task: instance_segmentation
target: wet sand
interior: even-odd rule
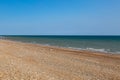
[[[81,51],[69,49],[53,47],[40,45],[24,43],[6,40],[0,40],[0,80],[120,80],[120,54],[108,54],[96,52],[84,51],[81,50]]]

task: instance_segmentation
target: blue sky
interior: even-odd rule
[[[0,0],[0,34],[3,35],[48,35],[120,35],[120,0]]]

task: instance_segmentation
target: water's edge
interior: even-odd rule
[[[91,37],[87,36],[83,37],[80,36],[76,37],[72,36],[74,37],[70,37],[62,36],[64,37],[54,36],[53,37],[47,36],[26,36],[28,37],[24,36],[25,37],[21,36],[16,36],[16,37],[14,36],[10,37],[12,36],[8,36],[6,37],[2,36],[2,39],[5,39],[15,41],[29,43],[40,45],[51,46],[59,47],[63,48],[67,48],[77,50],[84,50],[96,52],[100,52],[114,54],[120,54],[120,44],[119,46],[120,42],[120,37],[101,37],[103,38]],[[112,49],[116,51],[112,51],[108,48],[111,48]],[[88,46],[86,47],[83,46]]]

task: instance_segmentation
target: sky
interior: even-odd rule
[[[120,0],[0,0],[0,35],[120,35]]]

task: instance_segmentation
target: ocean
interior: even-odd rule
[[[75,49],[80,50],[84,50],[97,51],[101,52],[110,53],[120,54],[120,36],[29,36],[25,35],[27,36],[0,36],[0,38],[12,40],[23,42],[31,43],[35,44],[39,44],[53,46],[62,47]]]

